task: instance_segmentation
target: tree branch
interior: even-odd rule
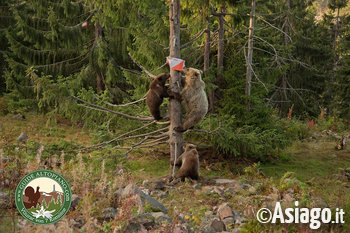
[[[154,75],[143,66],[139,63],[137,62],[135,58],[130,54],[132,53],[128,53],[129,56],[135,64],[141,68],[148,76],[154,79],[155,77],[156,79],[156,75]]]
[[[83,106],[92,109],[101,111],[114,114],[125,117],[125,118],[142,121],[151,121],[154,119],[151,117],[139,117],[133,116],[119,112],[108,109],[101,106],[100,106],[93,104],[90,103],[75,96],[71,95],[72,98],[90,106],[91,107],[85,106]]]

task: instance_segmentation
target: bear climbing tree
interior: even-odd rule
[[[183,142],[181,133],[174,130],[175,127],[181,126],[181,104],[179,100],[175,99],[170,99],[170,104],[169,108],[170,116],[170,134],[169,136],[171,161],[173,161],[181,155],[183,151],[182,144]],[[170,0],[169,10],[170,35],[169,39],[170,57],[177,58],[181,58],[180,49],[180,0]],[[181,89],[181,72],[170,68],[170,75],[171,75],[169,84],[170,86],[170,90],[174,93],[180,93]]]

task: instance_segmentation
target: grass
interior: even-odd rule
[[[350,148],[348,145],[347,149],[339,151],[335,149],[336,141],[330,138],[326,138],[320,141],[306,142],[300,142],[296,143],[285,151],[287,155],[285,159],[263,164],[260,166],[265,175],[273,177],[276,182],[288,171],[293,172],[298,179],[308,184],[314,194],[322,198],[332,208],[343,208],[345,212],[350,211],[350,186],[349,182],[343,182],[332,177],[335,174],[339,174],[340,169],[349,168],[350,166]],[[350,232],[350,216],[345,214],[345,224],[344,226],[347,232]]]
[[[339,168],[345,168],[350,167],[350,149],[339,151],[334,149],[336,142],[330,138],[322,137],[319,141],[298,142],[283,152],[280,159],[244,169],[250,164],[246,161],[213,158],[211,150],[200,151],[201,168],[199,173],[206,179],[201,183],[202,187],[213,177],[233,178],[252,185],[258,189],[259,195],[251,195],[246,191],[222,198],[217,193],[207,194],[200,190],[194,190],[192,183],[186,182],[173,189],[169,189],[169,194],[162,202],[169,211],[168,215],[174,218],[177,214],[174,209],[175,205],[178,212],[191,214],[191,225],[196,226],[206,211],[225,202],[230,202],[233,208],[241,213],[250,208],[258,208],[262,204],[261,195],[269,195],[272,185],[280,188],[280,181],[286,172],[293,172],[297,179],[307,184],[311,189],[313,194],[322,198],[333,208],[337,207],[344,208],[346,212],[350,211],[350,183],[340,182],[332,178],[333,174],[339,173]],[[140,184],[143,180],[158,180],[169,173],[169,159],[168,146],[164,145],[159,147],[133,151],[127,157],[123,155],[123,151],[113,150],[109,148],[89,152],[65,154],[65,168],[59,167],[57,171],[67,177],[73,192],[81,196],[82,200],[77,210],[69,213],[61,222],[63,224],[75,216],[83,215],[85,219],[97,218],[101,209],[110,206],[114,191],[130,183]],[[58,117],[57,123],[46,125],[47,119],[44,115],[26,114],[26,120],[12,120],[10,115],[0,118],[0,148],[5,148],[13,157],[20,158],[28,169],[36,169],[39,165],[35,163],[38,144],[45,144],[45,149],[60,150],[72,147],[77,144],[87,146],[98,140],[95,132],[84,129],[64,119]],[[15,148],[17,144],[16,139],[21,132],[26,132],[29,137],[27,145],[28,153],[21,149],[16,155]],[[11,232],[12,217],[0,217],[0,232]],[[269,227],[260,225],[253,221],[246,228],[256,229],[248,232],[262,232],[268,231]],[[106,232],[117,224],[125,224],[127,217],[105,226]],[[47,157],[60,157],[60,153],[43,151],[42,161]],[[117,208],[135,208],[132,203],[124,203]],[[346,224],[343,229],[350,233],[350,224]],[[125,171],[122,175],[118,174],[119,167]],[[265,176],[260,176],[258,172],[260,168]],[[350,223],[350,219],[346,216],[346,222]],[[281,226],[271,226],[275,230]],[[5,216],[11,216],[7,212]],[[85,232],[91,232],[88,228]]]

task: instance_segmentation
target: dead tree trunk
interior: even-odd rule
[[[172,129],[175,127],[181,126],[181,104],[178,100],[174,99],[170,99],[169,109],[170,115],[170,137],[169,141],[170,145],[170,149],[171,161],[174,161],[175,156],[177,158],[182,154],[183,150],[182,145],[183,141],[182,138],[182,134]],[[169,43],[170,53],[170,57],[179,58],[181,57],[180,50],[180,0],[170,0],[169,9],[170,32]],[[170,84],[170,90],[179,94],[181,90],[181,72],[171,69],[170,72],[171,76],[169,86]]]
[[[97,93],[100,94],[104,89],[103,75],[102,72],[98,66],[98,70],[96,72],[96,79]],[[99,39],[102,38],[102,28],[100,24],[96,23],[95,26],[95,37],[94,39],[96,44],[97,44]]]
[[[207,71],[208,71],[210,64],[210,19],[209,10],[210,4],[210,0],[206,0],[205,3],[205,15],[207,23],[205,32],[204,59],[204,65],[203,69],[205,77],[209,76]],[[213,112],[212,113],[215,111],[214,104],[215,94],[215,90],[214,88],[210,88],[209,93],[208,100],[209,98],[209,112]]]
[[[225,13],[224,15],[225,8],[223,5],[221,8],[221,15],[220,13],[219,17],[218,40],[218,45],[217,64],[217,70],[218,68],[217,77],[217,81],[219,88],[220,88],[223,82],[223,78],[222,76],[223,70],[224,64],[223,66],[224,56],[224,21]]]
[[[340,7],[338,7],[337,10],[336,22],[335,27],[334,33],[333,48],[334,53],[333,60],[332,70],[330,80],[330,82],[334,82],[336,69],[338,60],[337,45],[337,40],[339,32],[339,19]]]
[[[247,69],[246,74],[246,88],[245,93],[247,97],[246,102],[247,111],[250,111],[250,105],[249,98],[251,94],[251,88],[252,72],[253,72],[252,68],[253,48],[254,27],[255,13],[255,0],[252,0],[251,7],[250,20],[249,29],[248,48],[248,54],[246,60],[246,65]]]
[[[282,87],[281,94],[281,100],[279,113],[280,117],[283,117],[286,112],[286,103],[288,99],[287,94],[287,71],[288,73],[287,69],[283,75],[282,74],[281,81],[281,89]],[[291,10],[290,5],[290,0],[286,0],[286,10],[287,8],[286,14],[284,32],[284,43],[286,47],[289,45],[290,19],[290,14]]]

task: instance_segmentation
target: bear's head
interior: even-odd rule
[[[169,78],[170,78],[170,74],[168,73],[164,73],[157,75],[155,79],[159,81],[160,83],[164,85]]]
[[[202,81],[201,74],[202,76],[202,71],[194,68],[187,68],[183,70],[183,71],[185,75],[185,81],[186,85],[192,86],[196,86],[196,84],[201,81]]]
[[[192,144],[186,144],[186,146],[185,151],[189,151],[193,149],[196,149],[196,145]]]

